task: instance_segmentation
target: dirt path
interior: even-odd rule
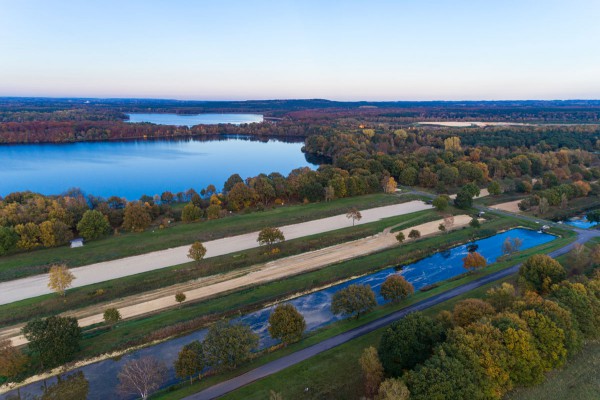
[[[186,257],[190,246],[187,245],[135,256],[70,269],[75,276],[73,287],[79,287],[185,263],[191,261]],[[47,287],[48,281],[48,275],[44,274],[26,278],[0,283],[0,305],[52,293]],[[280,227],[285,236],[289,240],[349,227],[353,223],[343,214],[336,216]],[[234,236],[206,242],[204,244],[207,250],[206,258],[213,257],[250,249],[258,246],[257,240],[258,232],[253,232],[247,234]],[[361,210],[362,218],[356,225],[373,222],[386,218],[433,208],[421,201],[415,201],[376,208]]]
[[[516,200],[508,202],[497,204],[488,207],[490,208],[497,209],[514,213],[520,213],[520,209],[519,209],[518,205],[522,200],[521,198],[520,200]]]
[[[333,264],[379,251],[397,245],[396,233],[390,233],[391,227],[380,234],[277,260],[268,263],[256,265],[248,268],[172,286],[140,295],[133,296],[114,302],[88,307],[76,312],[67,312],[62,315],[74,316],[78,318],[81,327],[103,322],[103,311],[107,308],[113,307],[118,308],[123,319],[138,317],[143,315],[178,306],[174,298],[175,293],[181,291],[186,294],[186,302],[203,300],[254,285],[265,283],[314,270]],[[413,228],[417,230],[424,236],[440,233],[438,227],[444,220],[436,220],[403,230],[406,239]],[[0,330],[0,339],[10,338],[14,345],[18,346],[27,343],[26,339],[20,335],[21,325]],[[457,215],[454,220],[451,230],[465,226],[472,220],[468,215]]]

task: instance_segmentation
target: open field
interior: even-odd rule
[[[166,288],[164,296],[146,300],[135,298],[119,302],[123,304],[118,309],[123,319],[127,319],[158,312],[178,305],[173,295],[180,290],[186,294],[186,301],[197,301],[212,297],[235,290],[242,290],[249,286],[286,278],[295,275],[379,251],[399,245],[394,235],[388,229],[380,234],[326,248],[309,253],[305,253],[271,262],[234,274],[216,277],[215,282],[209,278],[206,283],[197,282],[187,289],[180,287]],[[81,312],[82,316],[79,320],[79,326],[84,327],[103,322],[103,309],[94,308],[96,313],[88,311],[87,316]],[[438,226],[444,219],[440,219],[413,227],[420,231],[422,236],[439,233]],[[25,337],[19,334],[20,327],[16,327],[9,331],[9,338],[16,347],[27,343]],[[455,218],[453,228],[457,229],[467,225],[472,219],[465,215],[460,215]],[[402,231],[407,238],[411,228],[407,228]],[[119,307],[115,304],[107,304],[106,307]],[[0,338],[5,331],[0,331]]]
[[[190,241],[187,245],[94,264],[87,265],[69,270],[75,277],[72,287],[80,287],[185,263],[189,261],[188,254]],[[49,276],[45,274],[0,283],[0,304],[5,304],[53,292],[48,286]],[[335,216],[279,227],[287,239],[294,239],[340,229],[353,225],[344,213]],[[258,247],[258,230],[241,235],[231,236],[202,243],[206,248],[206,254],[205,258],[209,258],[246,250]],[[377,221],[386,218],[433,208],[418,199],[409,202],[361,210],[362,218],[355,224],[362,224]]]
[[[397,196],[381,194],[369,195],[335,200],[327,202],[279,207],[267,211],[244,214],[237,214],[220,219],[187,224],[177,223],[166,229],[149,230],[142,233],[126,233],[87,243],[84,247],[75,249],[64,247],[46,249],[0,257],[0,281],[10,280],[47,272],[50,264],[57,263],[66,263],[69,267],[73,267],[122,258],[189,244],[195,241],[208,241],[255,231],[267,226],[279,226],[304,222],[346,213],[349,208],[355,207],[361,210],[406,202],[416,198],[409,196]]]
[[[278,245],[280,252],[275,255],[268,254],[262,248],[256,248],[245,251],[203,260],[200,267],[193,262],[139,274],[83,287],[68,290],[65,303],[54,293],[0,306],[0,325],[6,325],[28,320],[35,317],[50,315],[66,311],[73,311],[93,305],[104,310],[107,304],[131,296],[143,296],[169,286],[203,280],[208,278],[247,268],[254,265],[265,263],[281,258],[295,255],[374,235],[391,226],[405,227],[421,224],[439,218],[438,213],[432,210],[425,211],[393,217],[374,222],[284,242]]]
[[[518,204],[522,201],[520,200],[515,200],[507,202],[498,204],[491,205],[490,208],[506,211],[514,213],[519,213],[521,212],[518,206]]]

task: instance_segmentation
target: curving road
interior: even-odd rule
[[[388,325],[402,318],[412,312],[421,311],[468,292],[484,285],[517,273],[521,263],[501,271],[485,276],[471,282],[434,296],[403,309],[373,321],[362,326],[325,340],[319,343],[273,361],[234,378],[217,384],[186,398],[190,400],[205,400],[217,398],[251,383],[255,381],[276,373],[291,366],[295,365],[309,358]],[[577,244],[582,244],[595,237],[600,237],[600,231],[591,231],[574,229],[578,235],[577,240],[547,254],[555,258],[567,253]]]

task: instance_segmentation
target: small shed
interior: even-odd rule
[[[83,247],[84,243],[84,242],[83,238],[77,238],[70,241],[70,247],[72,248]]]

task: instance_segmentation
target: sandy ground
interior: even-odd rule
[[[489,192],[488,189],[484,188],[485,189],[480,189],[480,193],[479,196],[474,197],[474,199],[477,199],[489,196]],[[456,198],[456,194],[449,195],[450,199],[454,200]]]
[[[490,206],[490,208],[492,208],[515,213],[520,213],[520,208],[519,210],[518,205],[522,200],[523,199],[519,200],[516,200],[504,203],[502,203]]]
[[[419,125],[430,125],[450,127],[466,127],[475,126],[479,127],[492,126],[528,126],[532,124],[517,123],[505,122],[491,122],[469,121],[440,121],[438,122],[418,122]]]
[[[71,269],[75,277],[72,287],[79,287],[189,262],[187,256],[189,245],[154,252],[85,266]],[[0,304],[6,304],[16,301],[51,293],[48,287],[48,275],[44,274],[26,278],[0,283]],[[280,227],[286,239],[293,239],[348,227],[353,224],[344,214],[336,216]],[[213,257],[250,249],[258,246],[257,240],[258,232],[246,234],[210,241],[204,243],[207,250],[206,258]],[[433,207],[420,201],[416,201],[364,210],[360,210],[363,218],[355,223],[358,225],[376,221],[385,218],[425,210]]]
[[[79,320],[79,325],[83,327],[103,322],[102,310],[112,307],[118,308],[123,319],[131,318],[178,306],[173,294],[182,290],[186,296],[186,301],[198,301],[253,285],[261,284],[314,270],[333,264],[382,250],[399,244],[395,238],[396,233],[390,233],[390,227],[380,234],[310,252],[281,259],[225,274],[208,277],[200,280],[172,286],[138,296],[133,296],[114,302],[91,307],[75,312],[69,312],[62,315],[76,316]],[[417,229],[424,236],[440,233],[438,228],[444,219],[440,219],[409,228],[402,231],[407,239],[411,229]],[[0,339],[10,338],[13,344],[18,346],[27,343],[26,339],[19,334],[22,325],[0,330]],[[466,215],[459,215],[454,218],[454,223],[450,229],[456,229],[467,225],[472,218]]]

